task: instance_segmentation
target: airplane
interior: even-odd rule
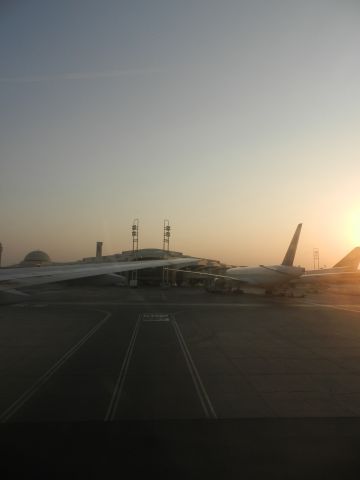
[[[344,257],[331,268],[327,268],[305,271],[303,275],[297,280],[297,283],[309,284],[345,283],[352,282],[360,279],[360,271],[357,269],[360,261],[360,247],[355,247]]]
[[[196,275],[207,277],[212,280],[211,286],[206,289],[209,291],[219,291],[219,284],[221,290],[225,282],[233,284],[240,288],[242,292],[247,291],[256,293],[265,291],[265,293],[275,293],[286,286],[291,286],[290,282],[304,274],[305,269],[301,267],[294,267],[293,264],[302,226],[301,222],[297,227],[281,264],[266,266],[266,265],[233,267],[226,269],[224,274],[209,273],[203,272],[196,272]],[[167,268],[168,270],[187,271],[183,270]]]
[[[198,263],[199,259],[191,257],[184,257],[180,258],[175,258],[159,260],[144,260],[125,262],[116,262],[76,264],[20,268],[0,268],[0,292],[18,295],[28,295],[17,289],[32,286],[81,278],[86,278],[102,276],[108,276],[112,274],[158,267],[163,267],[171,265],[190,265]]]

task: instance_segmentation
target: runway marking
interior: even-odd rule
[[[104,318],[96,325],[78,342],[69,350],[48,370],[27,390],[0,415],[0,423],[6,423],[28,400],[44,386],[47,382],[67,361],[70,358],[101,328],[112,314],[106,311],[98,310],[99,311],[106,314]]]
[[[173,316],[172,323],[175,333],[177,337],[186,362],[195,387],[198,396],[206,417],[207,418],[217,419],[217,415],[209,397],[204,386],[198,371],[191,356],[178,324]]]
[[[347,311],[358,313],[360,313],[360,311],[359,309],[351,308],[346,307],[348,306],[342,305],[334,305],[336,306],[331,306],[331,308]],[[355,307],[356,307],[360,308],[356,305],[352,306]]]
[[[360,313],[360,307],[360,305],[342,305],[324,304],[310,303],[305,306],[315,307],[314,306],[325,308],[328,308],[338,310],[347,311],[351,312]],[[358,307],[359,309],[359,310],[357,310],[354,308],[346,308],[349,306],[354,307]],[[306,305],[301,305],[304,306]]]
[[[241,304],[233,303],[186,303],[180,302],[172,303],[170,302],[165,304],[166,306],[173,307],[205,307],[232,308],[263,308],[274,307],[307,308],[318,307],[325,308],[329,308],[353,312],[360,313],[360,305],[338,305],[314,303],[245,303]],[[48,303],[46,307],[63,306],[72,306],[103,307],[109,306],[148,307],[155,307],[153,306],[163,307],[164,303],[156,302],[86,302],[58,302],[54,303]],[[24,304],[14,304],[9,306],[18,308],[35,307],[34,305],[28,303]],[[359,311],[355,309],[359,307]]]
[[[168,306],[173,306],[177,307],[182,306],[207,307],[220,307],[245,308],[252,307],[265,308],[273,304],[263,303],[265,304],[251,303],[242,304],[230,303],[215,303],[209,302],[195,303],[173,302],[165,303],[157,301],[158,302],[149,302],[145,301],[141,302],[103,302],[59,302],[49,303],[48,306],[98,306],[102,305],[107,306],[135,306],[139,307],[150,306],[150,307],[155,306],[161,307]],[[30,304],[25,305],[30,307]],[[285,305],[280,303],[279,303],[279,305]]]
[[[169,315],[167,314],[152,313],[150,314],[146,313],[144,314],[143,315],[143,322],[169,322],[170,320]]]
[[[136,323],[123,363],[118,377],[115,386],[106,415],[104,421],[110,421],[114,420],[119,401],[121,396],[132,354],[133,354],[135,342],[137,337],[141,322],[142,315],[140,314]]]

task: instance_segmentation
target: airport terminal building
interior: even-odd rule
[[[145,248],[135,251],[129,250],[109,255],[99,255],[90,257],[86,257],[81,260],[74,262],[54,262],[47,253],[41,250],[35,250],[28,253],[24,258],[16,267],[35,267],[63,265],[87,263],[128,262],[152,260],[161,260],[169,258],[184,258],[192,256],[177,251],[165,250],[157,248]],[[158,286],[164,283],[176,286],[186,286],[205,285],[207,278],[199,274],[199,272],[214,273],[223,274],[227,266],[217,260],[202,258],[197,265],[193,265],[180,269],[183,271],[164,271],[163,267],[151,268],[139,270],[136,274],[137,284],[140,286]],[[121,276],[126,278],[128,285],[133,272],[128,272],[124,272]],[[82,278],[81,282],[86,281]]]
[[[136,251],[124,251],[117,254],[94,257],[85,257],[82,261],[86,263],[101,262],[125,262],[145,260],[160,260],[168,258],[173,258],[190,257],[190,255],[186,255],[181,252],[175,251],[167,251],[156,248],[147,248]],[[225,270],[226,266],[217,260],[208,259],[202,258],[198,265],[181,269],[186,271],[169,271],[167,279],[168,283],[172,285],[195,285],[204,282],[204,277],[196,274],[199,272],[206,272],[213,273]],[[139,285],[158,286],[163,282],[163,266],[157,268],[145,269],[137,272]],[[130,277],[130,272],[128,272],[127,277]]]

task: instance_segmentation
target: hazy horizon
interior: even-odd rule
[[[170,249],[235,265],[280,262],[298,223],[304,223],[294,264],[313,268],[313,247],[320,250],[320,266],[331,266],[360,243],[360,204],[359,185],[360,163],[360,59],[357,48],[360,43],[360,4],[351,0],[260,1],[200,0],[192,2],[89,0],[70,1],[36,0],[29,2],[6,2],[0,6],[0,194],[1,242],[4,248],[2,266],[18,263],[30,250],[45,250],[55,262],[75,260],[94,255],[96,241],[104,241],[104,255],[131,249],[131,225],[134,218],[140,218],[140,248],[161,248],[163,220],[168,218],[172,227]]]

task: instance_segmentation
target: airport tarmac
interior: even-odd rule
[[[147,459],[160,468],[177,468],[188,478],[194,468],[204,468],[217,474],[250,471],[261,474],[272,466],[288,478],[301,478],[307,467],[328,472],[327,478],[351,478],[344,475],[357,466],[357,448],[360,438],[360,297],[329,294],[309,295],[304,298],[209,294],[198,288],[147,288],[91,287],[51,285],[39,289],[18,303],[0,306],[0,397],[1,447],[12,445],[23,453],[33,425],[48,438],[63,438],[64,432],[88,447],[89,425],[107,442],[116,437],[126,452],[133,441],[143,451],[157,455],[154,445],[178,447],[161,460]],[[287,474],[299,463],[294,477]],[[198,449],[199,457],[191,455],[192,449]],[[254,462],[257,455],[263,459],[263,463]],[[331,477],[336,471],[340,477]]]

